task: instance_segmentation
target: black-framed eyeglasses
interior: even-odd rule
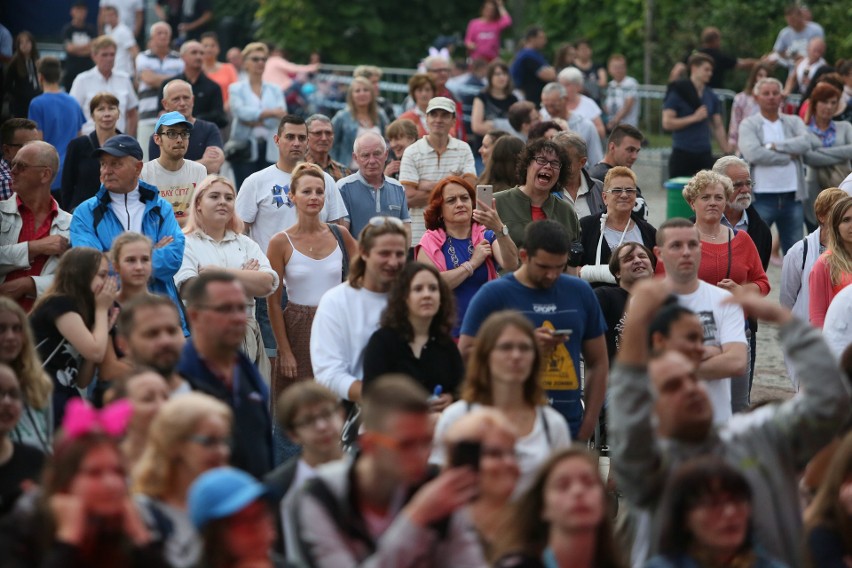
[[[538,165],[543,166],[550,165],[553,170],[560,170],[562,166],[561,162],[557,160],[549,160],[542,156],[537,156],[533,159]]]
[[[164,136],[172,140],[175,140],[179,138],[186,139],[190,138],[191,132],[187,130],[184,131],[169,130],[157,133],[160,137]]]

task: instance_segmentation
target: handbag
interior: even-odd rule
[[[852,171],[847,161],[833,165],[814,168],[816,170],[818,186],[820,190],[828,188],[834,188],[839,186]]]
[[[251,160],[252,149],[251,148],[251,140],[236,140],[230,139],[224,146],[223,150],[226,160],[230,162],[246,162]]]

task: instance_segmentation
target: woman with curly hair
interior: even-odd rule
[[[460,418],[472,410],[484,406],[501,410],[517,429],[516,455],[521,474],[515,491],[515,495],[530,485],[536,470],[552,451],[567,446],[570,442],[570,434],[566,420],[560,413],[547,404],[541,381],[542,357],[535,340],[535,333],[531,323],[519,312],[509,310],[496,312],[487,318],[479,330],[468,363],[466,376],[461,388],[461,400],[450,405],[441,415],[436,426],[434,438],[437,442],[429,461],[441,466],[447,462],[445,440],[448,429]]]
[[[464,374],[464,366],[458,349],[450,335],[455,313],[453,296],[447,284],[434,267],[413,261],[405,267],[392,286],[388,300],[388,305],[382,314],[381,327],[371,336],[364,353],[364,387],[368,388],[371,381],[386,373],[401,373],[411,376],[427,390],[437,396],[432,401],[432,410],[439,413],[452,402]]]
[[[828,244],[827,249],[815,262],[809,276],[809,315],[811,324],[819,328],[823,327],[825,315],[832,300],[840,291],[852,282],[852,197],[846,197],[835,204],[831,211],[827,228]]]
[[[53,384],[48,374],[44,372],[33,338],[32,330],[23,309],[15,302],[7,297],[0,297],[0,362],[11,367],[20,382],[21,398],[21,416],[16,426],[10,433],[10,437],[13,441],[33,446],[49,454],[52,448],[53,428],[51,408],[51,395]]]
[[[512,272],[518,265],[518,250],[501,218],[493,204],[477,203],[476,194],[472,185],[459,176],[448,176],[437,183],[430,194],[429,202],[424,212],[426,230],[416,249],[416,259],[425,264],[436,267],[455,296],[457,311],[457,326],[452,330],[453,337],[458,337],[460,324],[474,294],[487,282],[496,278],[498,266]]]
[[[195,391],[171,399],[163,405],[150,426],[147,444],[138,463],[133,471],[133,487],[137,502],[150,529],[163,543],[165,556],[173,567],[178,568],[196,566],[201,554],[201,539],[190,521],[187,511],[187,499],[190,486],[199,475],[213,468],[227,465],[230,455],[232,412],[225,404],[210,396]]]
[[[612,523],[608,515],[606,490],[598,469],[598,457],[578,445],[554,453],[539,469],[529,489],[522,495],[506,518],[504,529],[498,538],[499,548],[504,553],[494,566],[498,568],[544,568],[554,566],[578,568],[624,568],[627,564],[620,558],[619,547],[614,538]]]

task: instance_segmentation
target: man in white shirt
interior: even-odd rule
[[[134,35],[130,28],[119,19],[118,9],[114,6],[108,5],[101,7],[101,13],[103,24],[103,33],[110,36],[116,42],[117,48],[115,63],[115,69],[122,71],[131,76],[135,74],[134,65],[134,60],[139,51]]]
[[[744,159],[751,164],[754,187],[755,208],[762,219],[771,227],[773,223],[777,225],[782,249],[785,252],[802,238],[804,219],[802,203],[807,197],[802,155],[812,148],[813,140],[799,116],[780,114],[778,110],[782,95],[782,85],[776,78],[765,78],[758,81],[754,88],[755,98],[760,108],[760,112],[745,119],[739,127],[739,147]]]
[[[276,163],[249,176],[240,187],[235,204],[235,211],[245,224],[247,233],[260,247],[263,252],[267,252],[270,240],[275,234],[292,226],[297,221],[297,213],[289,195],[291,174],[298,163],[304,161],[307,148],[307,129],[304,119],[295,115],[285,115],[280,121],[277,134],[272,138],[279,151],[279,158]],[[325,202],[319,218],[323,222],[338,222],[347,216],[347,211],[333,178],[325,173]],[[276,342],[269,323],[266,301],[256,302],[256,313],[268,358],[277,357]],[[282,302],[287,298],[282,293]]]
[[[637,93],[638,81],[634,78],[627,75],[627,66],[625,57],[619,54],[615,54],[609,57],[608,66],[609,73],[613,78],[609,82],[604,106],[607,114],[607,130],[611,132],[613,128],[619,124],[625,123],[635,127],[638,127],[639,107]]]
[[[463,177],[472,184],[476,184],[476,173],[473,155],[469,145],[456,138],[449,137],[455,121],[456,106],[453,101],[445,97],[434,97],[429,103],[426,110],[429,133],[406,149],[403,155],[400,167],[399,180],[406,189],[406,197],[411,218],[411,246],[416,246],[425,232],[423,212],[432,189],[438,181],[451,174]]]
[[[93,131],[95,127],[90,113],[89,102],[95,94],[106,91],[112,94],[118,99],[120,113],[116,128],[121,132],[135,137],[137,129],[139,100],[134,89],[130,76],[124,72],[114,69],[117,49],[116,43],[110,36],[101,36],[92,41],[92,58],[95,63],[94,67],[79,74],[74,80],[69,94],[77,100],[81,107],[87,120],[82,129],[82,134],[87,134]]]
[[[690,309],[698,315],[704,330],[704,358],[696,371],[698,378],[704,380],[713,408],[713,422],[721,425],[732,417],[730,377],[744,374],[747,368],[747,353],[744,314],[739,306],[728,302],[731,296],[729,292],[698,279],[698,272],[701,256],[701,243],[697,229],[690,221],[680,218],[673,218],[663,223],[657,230],[657,246],[653,249],[659,261],[663,262],[666,274],[665,281],[677,296],[679,304]]]
[[[385,217],[369,224],[362,232],[359,242],[359,255],[353,260],[347,281],[326,292],[320,300],[311,329],[310,351],[315,380],[334,391],[340,398],[357,403],[361,401],[364,351],[370,337],[379,327],[380,316],[387,304],[388,291],[405,264],[408,235],[403,222],[394,217]]]
[[[143,6],[143,0],[100,0],[100,6],[101,10],[100,15],[102,22],[103,20],[104,7],[115,7],[121,22],[129,28],[135,38],[141,36],[144,19]]]
[[[190,197],[193,190],[208,174],[205,166],[185,158],[193,124],[179,112],[170,112],[162,115],[158,120],[155,126],[154,141],[160,149],[160,157],[144,164],[141,172],[140,179],[158,188],[160,196],[171,204],[178,222],[182,227],[188,219]]]
[[[824,38],[820,37],[812,37],[808,43],[806,56],[801,58],[794,68],[789,74],[785,85],[784,94],[789,95],[793,93],[804,95],[807,91],[812,79],[821,68],[828,65],[827,61],[823,57],[826,50],[826,44]]]
[[[564,124],[564,129],[581,134],[586,144],[589,163],[596,164],[603,158],[603,150],[597,128],[592,121],[575,112],[569,112],[567,106],[567,92],[564,86],[557,82],[550,82],[542,90],[540,115],[542,121],[552,120],[560,124]]]

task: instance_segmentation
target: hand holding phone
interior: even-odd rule
[[[461,440],[452,445],[450,458],[449,462],[452,467],[463,467],[467,466],[471,468],[475,471],[479,470],[482,446],[480,441],[465,440]]]
[[[476,209],[481,209],[480,202],[484,203],[486,206],[491,207],[493,202],[493,185],[476,185],[476,196],[477,200]]]

